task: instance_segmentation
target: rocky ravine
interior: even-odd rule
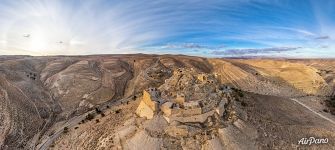
[[[311,145],[315,148],[330,149],[334,144],[334,125],[328,120],[313,112],[316,112],[334,121],[331,105],[327,105],[334,91],[333,76],[333,68],[329,68],[326,64],[335,62],[331,60],[324,61],[318,60],[280,60],[258,59],[249,60],[231,59],[208,59],[196,57],[161,55],[163,56],[147,55],[103,55],[101,56],[85,56],[31,57],[27,56],[1,57],[0,66],[0,149],[43,149],[50,146],[56,149],[101,149],[110,147],[127,149],[140,148],[136,143],[142,140],[153,148],[186,148],[191,145],[210,149],[223,148],[250,149],[271,149],[275,148],[294,149],[298,147],[307,147],[303,145],[297,145],[300,138],[312,136],[329,139],[329,143],[321,145]],[[213,123],[222,122],[212,130],[207,132],[211,127],[204,125],[194,125],[177,121],[167,122],[165,112],[156,110],[152,118],[140,117],[136,112],[142,100],[141,92],[151,87],[158,89],[164,104],[177,96],[168,94],[172,92],[185,96],[185,101],[200,99],[209,102],[213,99],[222,99],[214,94],[205,96],[197,93],[202,90],[209,91],[211,86],[200,86],[189,88],[192,82],[188,80],[197,74],[210,74],[214,76],[217,86],[226,85],[234,88],[230,104],[223,107],[230,112],[235,112],[235,117],[229,118],[227,113],[219,115],[211,119]],[[171,79],[175,76],[173,72],[179,68],[183,68],[195,71],[179,78],[183,84],[173,86]],[[170,135],[176,131],[188,131],[184,136]],[[214,105],[205,109],[210,112],[219,105]],[[290,98],[296,98],[301,104],[294,101]],[[116,135],[115,131],[123,132]],[[309,109],[300,104],[307,105]]]

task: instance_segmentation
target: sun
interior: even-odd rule
[[[48,38],[44,32],[38,31],[34,31],[36,32],[32,32],[31,37],[30,44],[29,48],[31,51],[38,52],[46,51],[48,48]]]

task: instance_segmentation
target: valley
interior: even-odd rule
[[[5,150],[18,149],[138,149],[143,142],[151,149],[300,149],[310,148],[319,149],[332,149],[335,145],[335,104],[334,100],[335,94],[335,60],[329,59],[285,59],[253,58],[248,59],[208,58],[180,55],[158,55],[130,54],[126,55],[52,56],[15,56],[1,57],[0,62],[0,148]],[[328,138],[330,142],[326,144],[314,145],[299,145],[298,140],[309,137]],[[149,89],[157,91],[153,98],[148,102],[145,95]],[[190,119],[201,119],[196,121]]]

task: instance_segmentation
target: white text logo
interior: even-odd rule
[[[308,138],[303,138],[298,141],[298,144],[300,145],[304,145],[319,144],[324,144],[328,143],[328,138],[323,138],[325,139],[321,138],[310,137]]]

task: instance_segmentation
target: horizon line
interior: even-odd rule
[[[229,56],[223,57],[225,56],[219,57],[201,56],[195,55],[177,54],[171,54],[165,53],[167,54],[148,53],[131,53],[125,54],[119,53],[116,53],[112,54],[83,54],[77,55],[79,54],[57,55],[15,55],[17,54],[10,55],[12,54],[6,55],[0,55],[0,57],[82,57],[99,56],[126,55],[142,55],[151,56],[149,55],[156,56],[162,56],[166,55],[177,56],[196,57],[206,58],[215,59],[325,59],[323,60],[331,59],[335,59],[335,57],[286,57],[268,56]]]

